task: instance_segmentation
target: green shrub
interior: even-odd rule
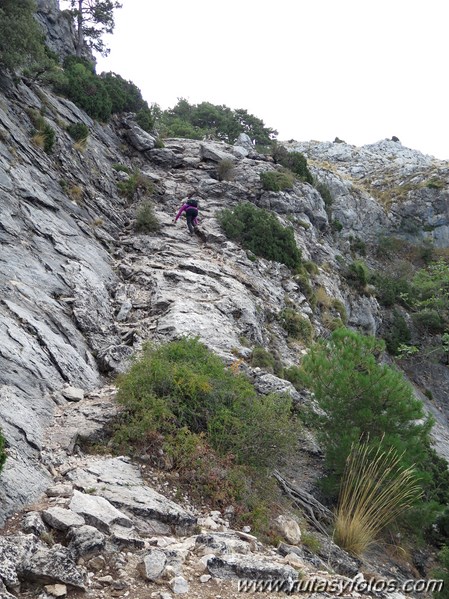
[[[376,289],[376,296],[380,304],[386,307],[390,307],[396,304],[401,304],[407,306],[412,293],[412,289],[408,280],[401,276],[392,276],[377,272],[371,275],[370,282],[374,284]]]
[[[237,462],[254,467],[271,466],[290,450],[291,437],[296,425],[291,413],[291,398],[272,395],[259,397],[248,380],[243,376],[225,368],[221,360],[196,339],[184,338],[156,348],[146,345],[141,359],[135,362],[128,374],[121,376],[118,382],[118,399],[125,407],[121,425],[116,432],[115,441],[124,449],[128,443],[142,444],[150,433],[153,439],[157,434],[165,436],[166,441],[184,427],[192,433],[205,436],[206,440],[220,456],[233,455]]]
[[[157,127],[165,137],[184,137],[196,139],[211,138],[218,139],[233,144],[240,133],[245,132],[256,143],[266,147],[271,145],[273,139],[278,133],[265,125],[262,120],[242,109],[232,110],[228,107],[223,105],[214,105],[209,102],[202,102],[196,105],[191,105],[185,98],[180,98],[176,106],[165,111],[159,111]]]
[[[273,157],[276,163],[280,164],[291,171],[301,179],[311,184],[314,182],[313,177],[308,168],[306,156],[299,152],[290,152],[282,146],[276,143],[273,150]]]
[[[411,334],[405,318],[400,313],[395,310],[393,313],[393,319],[388,331],[384,336],[387,350],[391,355],[397,355],[400,347],[404,344],[408,344],[411,339]]]
[[[412,315],[412,319],[415,326],[421,331],[433,334],[443,333],[445,329],[445,322],[441,315],[435,310],[429,309],[424,309]]]
[[[56,91],[68,98],[85,111],[93,118],[105,122],[109,119],[112,109],[112,102],[104,81],[95,74],[92,64],[85,59],[72,56],[65,58],[64,65],[65,79],[55,85]]]
[[[346,325],[348,319],[346,307],[344,303],[340,300],[334,298],[332,302],[332,307],[339,315],[344,325],[345,323]]]
[[[301,263],[301,253],[295,242],[293,230],[282,226],[274,214],[268,211],[259,208],[247,202],[238,205],[233,210],[227,209],[222,210],[218,215],[219,222],[228,237],[241,243],[244,248],[249,250],[257,256],[261,256],[269,260],[274,260],[280,262],[293,269],[298,268]]]
[[[393,447],[402,455],[402,463],[406,466],[416,463],[423,481],[429,481],[429,475],[424,473],[423,465],[428,454],[431,419],[425,417],[422,403],[414,397],[413,391],[400,372],[384,364],[378,363],[384,349],[384,342],[373,337],[364,336],[344,328],[333,332],[330,339],[314,344],[302,361],[301,368],[304,384],[314,392],[316,399],[324,414],[315,418],[319,426],[319,436],[325,452],[325,462],[328,469],[325,486],[328,493],[335,494],[352,444],[369,437],[372,447],[378,446],[382,438],[386,449]]]
[[[135,227],[137,231],[150,233],[152,232],[156,232],[160,230],[160,223],[156,216],[154,212],[154,205],[150,202],[144,202],[138,209],[136,213],[136,223]]]
[[[3,468],[7,456],[5,448],[5,439],[2,433],[1,428],[0,430],[0,473]]]
[[[129,174],[133,173],[132,172],[132,168],[128,167],[125,165],[117,163],[112,164],[112,166],[113,169],[118,172],[125,172]]]
[[[329,216],[333,202],[333,199],[329,187],[323,182],[315,182],[315,187],[320,194],[324,202],[326,211]]]
[[[449,309],[449,264],[445,259],[440,259],[439,261],[431,263],[425,268],[419,270],[412,279],[412,303],[413,307],[427,315],[427,319],[429,324],[428,331],[437,332],[441,329],[438,320],[445,323]],[[436,312],[440,318],[433,317]],[[423,321],[426,321],[426,316],[422,316]]]
[[[235,164],[233,160],[229,159],[223,159],[218,162],[217,168],[218,176],[220,181],[232,181],[234,177],[235,171]]]
[[[18,69],[26,69],[29,75],[34,76],[55,67],[56,62],[47,49],[45,43],[45,37],[39,24],[35,18],[36,6],[35,2],[31,0],[3,0],[0,4],[0,65],[12,72]]]
[[[286,308],[281,312],[280,319],[281,325],[287,332],[289,337],[302,341],[306,344],[310,342],[313,336],[313,328],[312,324],[308,318],[303,316],[291,308]]]
[[[259,367],[267,370],[272,373],[274,372],[275,363],[275,359],[273,355],[262,347],[258,346],[253,349],[251,356],[251,365],[254,367]]]
[[[298,390],[304,389],[304,385],[302,376],[301,371],[299,367],[294,365],[287,368],[284,368],[283,373],[283,378],[287,380],[292,383],[294,387]]]
[[[135,170],[129,177],[123,181],[119,181],[117,184],[118,189],[121,195],[127,198],[131,202],[134,198],[136,192],[140,189],[144,192],[150,194],[153,192],[153,185],[151,181],[146,177],[139,172],[141,171]]]
[[[67,131],[74,141],[78,142],[84,140],[88,137],[89,133],[89,128],[84,123],[78,122],[80,123],[71,124],[67,126]]]
[[[432,578],[436,580],[442,580],[442,588],[437,592],[433,594],[434,599],[449,599],[449,546],[445,545],[438,554],[438,558],[439,566],[431,572]]]
[[[294,178],[292,174],[286,171],[266,171],[262,173],[261,172],[260,177],[262,184],[263,189],[267,191],[279,192],[288,189],[292,189],[294,184]]]
[[[46,153],[50,154],[53,149],[56,135],[54,130],[48,123],[39,111],[32,109],[27,112],[35,128],[33,135],[33,139],[37,145],[43,148]]]
[[[346,279],[353,287],[362,292],[370,281],[370,273],[368,268],[364,261],[360,260],[354,260],[349,266],[345,274]]]
[[[366,256],[366,243],[358,237],[351,237],[350,240],[350,246],[351,252],[358,254],[362,256]]]
[[[334,232],[340,232],[343,230],[343,226],[341,222],[337,219],[333,219],[330,223],[331,230]]]

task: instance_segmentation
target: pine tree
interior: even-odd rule
[[[67,0],[70,4],[72,16],[76,19],[77,34],[76,47],[77,56],[81,56],[83,47],[85,43],[94,51],[96,51],[105,56],[109,53],[109,49],[105,45],[101,37],[105,33],[112,33],[114,29],[115,25],[114,17],[113,13],[114,9],[121,8],[122,4],[114,0]]]
[[[323,413],[320,417],[316,415],[319,425],[319,434],[325,453],[325,461],[329,472],[326,488],[332,494],[336,491],[352,443],[369,441],[375,447],[383,440],[383,446],[394,448],[401,456],[405,467],[414,464],[425,469],[429,448],[429,433],[433,422],[425,417],[422,403],[414,396],[412,388],[399,371],[379,361],[386,345],[383,341],[370,336],[364,336],[348,329],[335,330],[330,339],[314,345],[304,359],[301,366],[303,381],[313,392]]]

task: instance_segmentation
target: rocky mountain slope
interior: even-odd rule
[[[236,576],[251,577],[266,565],[272,576],[292,582],[297,578],[297,566],[306,571],[326,568],[321,558],[299,549],[286,549],[287,562],[241,531],[230,531],[224,514],[210,516],[200,536],[195,533],[196,507],[182,506],[163,496],[157,476],[144,485],[139,468],[123,458],[85,456],[77,450],[80,437],[96,441],[115,412],[113,377],[127,368],[130,358],[146,340],[160,342],[195,334],[229,364],[235,363],[249,374],[259,392],[286,391],[300,404],[305,399],[290,383],[248,363],[253,347],[267,347],[285,366],[297,364],[306,350],[303,344],[289,340],[277,317],[288,304],[310,319],[317,337],[330,332],[321,311],[312,305],[304,285],[283,265],[253,256],[225,237],[216,219],[217,211],[246,200],[275,212],[282,223],[292,225],[304,258],[318,265],[312,283],[346,307],[348,325],[367,333],[376,333],[382,324],[382,313],[375,296],[357,293],[342,277],[345,261],[351,259],[353,239],[368,243],[391,233],[417,243],[428,237],[437,248],[449,247],[449,165],[389,140],[358,148],[344,143],[288,142],[285,147],[305,153],[314,176],[327,185],[333,197],[329,207],[315,187],[297,180],[290,191],[264,192],[259,174],[277,168],[270,157],[257,153],[244,135],[234,145],[169,138],[162,148],[127,115],[100,126],[70,102],[32,83],[14,84],[5,77],[0,80],[0,333],[0,422],[8,444],[8,459],[0,478],[0,524],[32,501],[42,501],[22,526],[28,537],[6,535],[0,544],[0,576],[7,588],[0,597],[19,589],[19,578],[65,584],[100,597],[110,585],[117,596],[132,589],[131,569],[138,566],[146,580],[172,580],[172,590],[207,570],[200,555],[215,554],[207,575],[219,580]],[[441,366],[433,377],[434,402],[426,405],[437,417],[436,440],[440,453],[447,456],[448,422],[445,401],[449,387],[448,369]],[[193,190],[201,200],[200,237],[191,237],[182,221],[172,222],[182,199]],[[136,209],[148,194],[148,183],[161,231],[145,235],[134,230]],[[48,155],[33,140],[35,111],[41,112],[56,134],[54,149]],[[80,121],[90,129],[86,147],[74,143],[65,128]],[[354,576],[360,568],[340,552],[331,565],[342,575]],[[143,182],[131,199],[120,193],[119,183],[127,180],[136,171]],[[226,157],[235,163],[232,181],[219,181],[216,165]],[[94,551],[107,546],[118,562],[103,564]],[[65,547],[47,548],[41,537],[50,531]],[[8,520],[8,531],[16,533],[20,521]],[[313,442],[304,440],[304,455],[314,451]],[[198,596],[215,596],[213,591],[197,589]],[[133,550],[146,551],[149,558],[135,557]],[[146,596],[136,586],[133,597]]]

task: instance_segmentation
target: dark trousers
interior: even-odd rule
[[[190,233],[193,234],[196,223],[195,221],[198,214],[198,210],[195,208],[188,208],[186,211],[186,215],[187,225]]]

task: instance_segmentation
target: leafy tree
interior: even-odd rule
[[[122,4],[114,0],[68,0],[70,7],[70,12],[76,21],[77,33],[76,50],[77,56],[81,56],[85,42],[93,50],[98,52],[105,56],[109,53],[109,49],[105,45],[101,37],[105,33],[112,34],[115,26],[113,13],[114,9],[121,8]]]
[[[428,454],[431,419],[425,418],[422,403],[414,397],[412,389],[400,372],[379,361],[385,347],[384,342],[373,337],[365,336],[344,328],[333,331],[330,340],[317,342],[305,357],[301,366],[303,381],[313,392],[324,414],[317,417],[319,425],[319,435],[325,451],[325,460],[329,473],[325,486],[329,494],[335,494],[352,444],[368,440],[376,448],[384,437],[383,447],[392,447],[402,456],[401,461],[406,467],[416,463],[422,478],[428,481],[430,475],[424,475],[423,470]]]
[[[13,71],[17,68],[26,68],[33,74],[51,67],[55,62],[51,59],[44,42],[44,34],[34,16],[36,5],[33,0],[1,0],[0,5],[0,65],[8,70]]]
[[[141,127],[146,131],[152,131],[154,124],[154,118],[153,113],[148,104],[143,98],[140,90],[132,81],[127,81],[119,75],[110,72],[108,73],[102,73],[101,77],[112,103],[111,109],[111,113],[132,112],[136,113],[136,120]]]
[[[206,136],[210,136],[229,143],[234,143],[240,133],[246,132],[257,144],[269,146],[278,132],[265,126],[262,120],[250,114],[244,109],[233,110],[224,105],[217,105],[207,102],[203,102],[197,105],[192,105],[182,97],[173,108],[163,112],[161,116],[161,129],[165,130],[166,135],[173,136],[182,135],[189,138],[200,139]]]

